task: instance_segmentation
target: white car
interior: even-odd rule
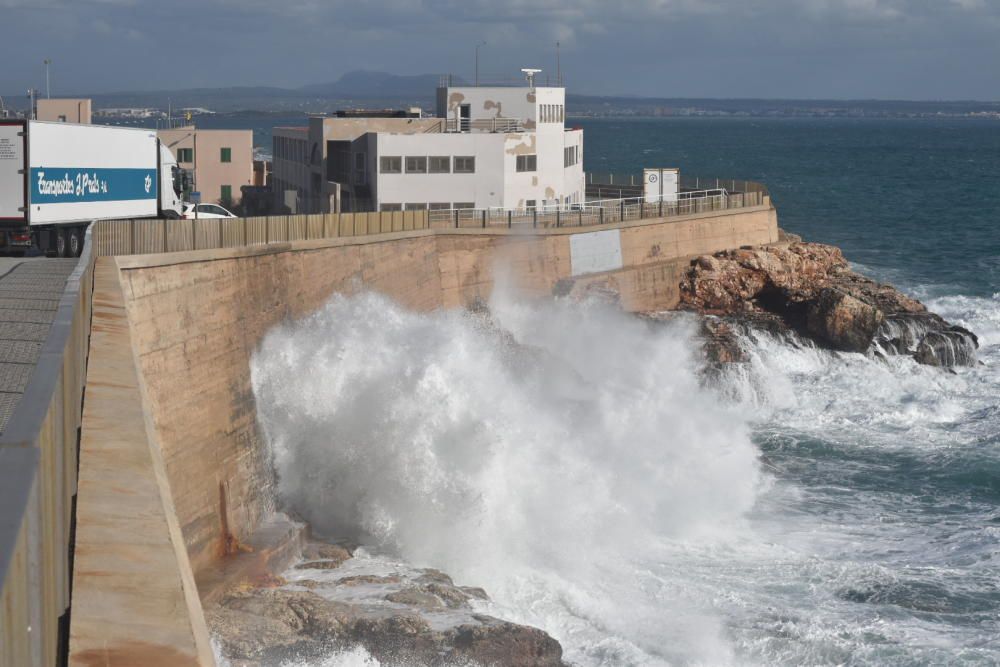
[[[183,219],[209,219],[236,218],[236,215],[219,205],[207,203],[202,203],[198,204],[184,204]]]

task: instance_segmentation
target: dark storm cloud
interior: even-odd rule
[[[474,43],[483,39],[482,71],[510,76],[523,66],[554,67],[554,43],[560,40],[567,81],[574,92],[661,96],[943,98],[998,99],[1000,91],[1000,0],[599,0],[330,0],[171,0],[0,0],[0,54],[6,66],[0,72],[0,91],[15,93],[44,81],[43,58],[52,58],[53,91],[65,94],[118,90],[266,84],[290,87],[333,80],[347,70],[370,69],[402,73],[471,72]]]

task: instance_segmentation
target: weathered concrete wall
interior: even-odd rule
[[[111,258],[100,259],[95,273],[93,323],[81,438],[69,664],[81,667],[140,665],[213,665],[209,636],[172,501],[173,497],[143,397],[142,381],[133,356],[133,343],[117,268]]]
[[[352,293],[363,286],[385,292],[409,307],[426,310],[439,304],[440,284],[435,261],[435,240],[432,235],[386,242],[328,247],[321,250],[290,251],[289,247],[267,246],[253,252],[211,253],[210,261],[192,261],[194,253],[144,257],[167,262],[155,267],[125,269],[122,274],[129,300],[129,312],[141,366],[149,390],[149,408],[158,432],[187,548],[196,574],[227,551],[228,540],[245,541],[274,504],[268,461],[263,461],[250,382],[249,358],[258,342],[273,325],[287,318],[298,318],[318,308],[335,292]]]
[[[219,565],[252,537],[275,505],[273,481],[258,429],[250,378],[249,359],[265,333],[279,321],[307,316],[334,295],[372,288],[415,310],[460,306],[489,298],[497,282],[504,279],[528,296],[580,292],[594,285],[615,287],[629,310],[656,310],[676,305],[678,281],[690,255],[777,240],[777,216],[769,206],[658,222],[647,220],[610,226],[621,246],[621,270],[573,277],[571,238],[583,230],[421,230],[369,236],[103,259],[95,296],[94,334],[81,455],[79,525],[71,650],[76,664],[126,664],[137,655],[147,664],[207,664],[204,623],[196,596],[209,596],[220,579]],[[105,663],[108,645],[124,651]]]

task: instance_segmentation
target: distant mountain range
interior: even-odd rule
[[[441,79],[438,74],[399,75],[383,72],[358,70],[346,73],[335,81],[288,88],[269,86],[252,86],[149,91],[129,91],[93,94],[81,92],[75,96],[92,97],[96,109],[125,107],[158,108],[202,107],[222,113],[249,111],[268,113],[326,113],[345,108],[399,108],[416,105],[433,112],[436,89]],[[851,116],[906,117],[983,115],[1000,118],[1000,102],[841,100],[782,100],[666,98],[567,94],[567,109],[570,114],[588,116],[672,116],[703,115],[768,116]],[[24,109],[27,105],[23,95],[4,96],[9,106]],[[456,78],[453,83],[460,86],[466,82]]]

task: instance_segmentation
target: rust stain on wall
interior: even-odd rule
[[[448,107],[449,111],[454,111],[465,99],[465,95],[461,93],[457,92],[452,92],[449,97],[448,103]]]
[[[505,141],[505,146],[509,146],[504,151],[509,155],[528,155],[536,153],[536,135],[532,133],[526,135],[522,134],[516,135],[510,135]]]

